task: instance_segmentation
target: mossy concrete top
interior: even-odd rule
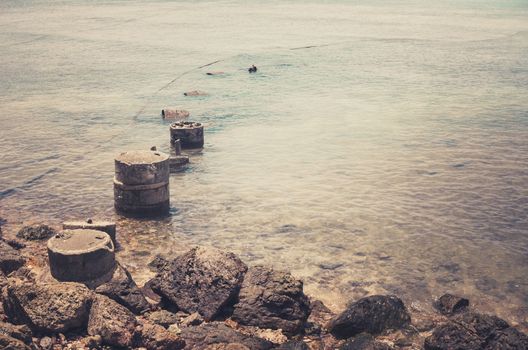
[[[51,238],[48,242],[48,249],[56,253],[67,255],[77,255],[85,253],[88,253],[102,249],[106,249],[110,251],[115,250],[110,236],[106,233],[102,231],[87,229],[77,229],[75,230],[65,230]]]
[[[151,164],[166,161],[170,156],[162,152],[156,151],[128,151],[119,154],[115,159],[117,163],[118,162],[133,165],[138,164]]]

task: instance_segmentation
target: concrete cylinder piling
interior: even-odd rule
[[[122,153],[115,158],[114,195],[115,207],[117,212],[126,216],[143,217],[166,215],[169,211],[170,206],[169,189],[169,176],[170,172],[169,161],[169,155],[158,151],[132,151]]]
[[[50,239],[47,244],[50,269],[52,276],[58,280],[63,281],[83,282],[97,279],[112,271],[115,266],[115,256],[114,245],[109,235],[102,231],[86,229],[78,229],[76,230],[65,230]]]
[[[179,139],[181,144],[181,148],[183,149],[202,148],[204,144],[204,132],[203,124],[196,122],[177,122],[170,125],[170,129],[171,143],[175,143]]]
[[[115,247],[116,243],[116,225],[114,222],[104,221],[93,221],[92,219],[88,219],[85,221],[71,221],[63,223],[63,229],[67,230],[80,229],[88,229],[102,231],[108,234],[111,238]]]

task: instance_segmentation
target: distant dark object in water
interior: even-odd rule
[[[248,70],[249,73],[256,73],[257,71],[257,67],[254,65],[252,65]]]
[[[209,76],[218,75],[222,75],[225,73],[222,71],[214,71],[212,72],[207,72],[206,75],[211,75]]]

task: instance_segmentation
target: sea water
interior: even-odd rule
[[[144,267],[157,253],[172,257],[193,245],[213,246],[235,252],[249,265],[264,264],[288,270],[305,281],[305,291],[338,309],[348,300],[374,293],[394,293],[411,302],[429,305],[432,299],[448,291],[467,296],[484,311],[494,312],[525,329],[528,325],[528,7],[527,1],[98,1],[3,1],[0,7],[0,214],[14,231],[23,224],[39,222],[58,224],[64,220],[89,217],[117,219],[121,244],[119,257],[141,283],[149,277]],[[204,150],[190,152],[191,164],[183,171],[171,176],[171,217],[153,222],[121,219],[113,214],[113,159],[118,152],[156,147],[169,151],[169,125],[159,115],[164,106],[189,110],[192,120],[206,124]],[[182,92],[199,89],[209,93],[204,97],[185,97]],[[207,71],[224,71],[224,76],[207,76]],[[246,72],[253,63],[258,67],[257,75]]]

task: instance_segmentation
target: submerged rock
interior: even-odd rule
[[[509,324],[502,319],[496,316],[483,314],[475,312],[470,312],[461,314],[452,319],[459,324],[461,324],[465,327],[470,329],[476,333],[479,337],[483,338],[487,338],[494,332],[498,330],[502,330],[508,328]]]
[[[4,291],[2,298],[5,312],[9,319],[15,323],[22,323],[27,325],[35,331],[55,333],[60,332],[64,332],[84,327],[88,319],[90,305],[93,295],[91,291],[82,284],[72,283],[32,284],[34,283],[10,283]]]
[[[173,260],[170,264],[163,266],[161,270],[152,281],[151,286],[154,291],[185,312],[198,312],[207,320],[211,320],[221,312],[222,308],[234,301],[242,283],[243,277],[247,267],[238,257],[231,253],[227,253],[213,248],[194,248]]]
[[[405,326],[410,323],[410,316],[401,299],[395,296],[376,295],[363,298],[349,305],[345,311],[330,320],[326,327],[336,338],[349,338],[357,334],[364,332],[372,334],[378,334],[388,329],[397,329]]]
[[[182,329],[181,337],[186,341],[186,349],[200,350],[209,349],[240,349],[242,346],[251,350],[265,350],[273,348],[273,343],[263,339],[249,336],[236,331],[228,327],[223,323],[217,322],[213,322],[193,327],[187,327]],[[237,348],[237,343],[239,347]]]
[[[20,254],[20,252],[15,249],[5,242],[0,239],[0,271],[7,275],[8,274],[18,269],[24,265],[25,260]]]
[[[126,307],[134,313],[139,314],[144,312],[150,309],[150,305],[141,291],[138,287],[128,271],[118,263],[110,281],[96,288],[96,292],[107,296],[122,305]]]
[[[486,350],[494,350],[498,349],[503,350],[507,350],[528,349],[528,336],[514,328],[510,327],[509,328],[502,330],[495,331],[492,336],[487,339]]]
[[[288,273],[260,266],[249,269],[244,279],[239,295],[239,301],[235,306],[234,312],[232,318],[241,324],[263,328],[280,329],[286,334],[297,334],[301,332],[306,321],[310,313],[310,306],[308,298],[303,292],[303,285],[302,281],[295,279]]]
[[[349,339],[339,347],[339,350],[391,350],[391,347],[384,343],[375,340],[370,334],[366,333],[362,333]]]
[[[28,240],[41,240],[49,238],[57,233],[54,229],[46,225],[37,225],[33,226],[26,226],[21,229],[16,235],[18,238],[22,238]]]
[[[87,331],[90,336],[100,335],[104,344],[121,347],[130,347],[132,346],[135,329],[137,322],[135,317],[128,309],[109,298],[102,295],[96,295],[90,312]]]
[[[466,310],[469,306],[469,301],[468,299],[457,296],[448,293],[443,295],[434,303],[434,307],[441,313],[445,315],[452,315],[459,312]]]

